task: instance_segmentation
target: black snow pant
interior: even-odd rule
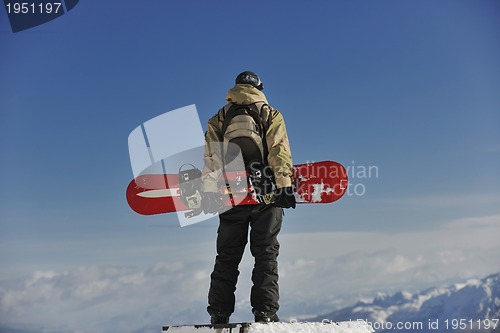
[[[250,299],[253,312],[262,312],[274,314],[278,311],[279,305],[278,270],[277,259],[279,252],[279,244],[277,237],[282,225],[283,210],[273,205],[266,206],[262,205],[249,205],[247,206],[237,206],[219,215],[220,221],[217,239],[217,255],[211,279],[208,301],[209,305],[207,309],[211,316],[224,315],[229,316],[234,312],[236,283],[239,273],[238,267],[243,255],[248,239],[248,231],[250,226],[250,249],[255,261],[252,276],[253,285]]]

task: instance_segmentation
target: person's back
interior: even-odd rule
[[[237,206],[219,215],[220,220],[217,239],[217,254],[208,297],[208,310],[213,324],[227,323],[230,316],[234,311],[236,283],[239,274],[238,267],[248,240],[248,231],[250,226],[250,248],[255,260],[252,276],[251,305],[256,321],[278,321],[279,298],[277,257],[279,253],[279,244],[277,237],[282,225],[283,208],[295,207],[295,200],[292,187],[292,159],[285,124],[281,113],[269,106],[266,97],[262,92],[263,86],[259,78],[255,73],[247,71],[237,75],[235,86],[229,90],[226,99],[228,104],[209,120],[205,138],[206,142],[205,149],[203,177],[204,190],[202,203],[205,213],[215,213],[221,210],[222,203],[218,185],[225,162],[222,156],[210,148],[227,140],[227,117],[232,117],[231,112],[239,112],[242,116],[252,113],[252,118],[240,118],[252,123],[260,123],[261,127],[257,132],[262,136],[262,144],[253,134],[253,142],[259,151],[253,148],[238,136],[231,137],[229,141],[240,146],[246,163],[250,163],[261,154],[263,166],[272,169],[276,190],[275,201],[270,204],[248,205]],[[243,109],[257,110],[258,118],[253,112],[234,110]]]

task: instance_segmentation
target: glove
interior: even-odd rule
[[[202,198],[202,208],[205,214],[213,214],[217,213],[223,209],[223,205],[222,198],[220,194],[215,192],[204,192]]]
[[[284,187],[286,188],[281,188],[277,189],[276,196],[275,205],[276,207],[287,208],[291,208],[295,209],[296,205],[296,202],[293,189],[292,187]]]

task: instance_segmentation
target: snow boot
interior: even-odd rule
[[[211,324],[214,325],[221,324],[225,324],[229,323],[229,316],[227,315],[222,314],[218,314],[216,315],[212,315],[211,318]]]
[[[255,313],[254,311],[255,321],[255,322],[264,323],[275,322],[279,322],[279,317],[274,312],[274,314],[257,311]]]

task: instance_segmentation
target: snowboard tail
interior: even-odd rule
[[[130,182],[127,188],[126,195],[129,206],[136,212],[143,215],[150,215],[181,211],[192,211],[194,207],[189,207],[189,202],[183,199],[181,190],[182,184],[178,174],[147,174],[139,176]],[[293,186],[297,204],[304,204],[329,203],[339,200],[346,193],[348,186],[348,177],[346,169],[339,163],[331,161],[323,161],[296,165],[293,166]],[[239,205],[259,204],[260,203],[251,184],[247,182],[249,176],[246,171],[230,171],[225,173],[224,180],[220,186],[220,193],[225,198],[224,205],[228,207]]]

